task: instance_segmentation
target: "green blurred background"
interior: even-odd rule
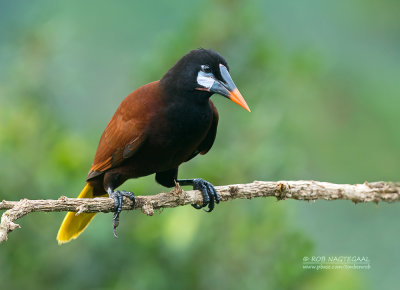
[[[180,178],[201,177],[217,185],[250,182],[254,180],[283,180],[310,179],[340,183],[361,183],[365,181],[400,180],[400,136],[398,127],[400,120],[400,2],[395,0],[375,1],[346,0],[330,1],[305,0],[297,1],[182,1],[70,1],[0,1],[0,200],[57,198],[61,195],[76,196],[83,187],[100,135],[122,99],[137,87],[159,78],[184,54],[194,48],[202,47],[216,49],[228,60],[233,78],[252,109],[252,114],[221,97],[212,96],[220,112],[219,132],[213,149],[205,156],[195,159],[181,167]],[[123,212],[118,239],[112,238],[111,214],[99,214],[80,239],[59,247],[54,237],[65,213],[33,213],[19,221],[23,229],[11,233],[8,242],[0,245],[0,284],[2,289],[279,289],[397,289],[399,264],[399,204],[354,204],[350,202],[308,202],[268,199],[238,200],[220,204],[212,214],[196,211],[189,206],[166,210],[150,218],[138,212]],[[371,261],[371,270],[337,270],[315,271],[302,269],[303,256],[367,256]],[[127,182],[123,187],[138,194],[152,194],[166,190],[154,182],[153,176]]]

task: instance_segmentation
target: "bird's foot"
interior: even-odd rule
[[[202,179],[198,178],[194,179],[189,179],[177,180],[177,182],[181,185],[192,185],[194,190],[198,190],[201,191],[203,198],[203,205],[193,204],[191,205],[196,209],[200,209],[205,207],[208,206],[208,210],[204,210],[207,212],[211,212],[214,208],[216,203],[218,204],[221,200],[219,195],[217,191],[214,186],[210,183]]]
[[[118,238],[117,234],[116,233],[116,228],[118,227],[119,223],[119,216],[122,210],[123,195],[127,197],[133,202],[132,207],[134,207],[135,203],[135,197],[133,193],[132,192],[122,191],[113,191],[113,190],[109,188],[108,191],[109,197],[114,199],[115,207],[115,211],[113,217],[113,231],[114,237]]]

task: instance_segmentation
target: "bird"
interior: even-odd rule
[[[93,162],[87,177],[85,185],[78,198],[91,198],[107,196],[114,199],[115,209],[113,217],[113,233],[117,238],[116,229],[119,224],[119,216],[122,209],[123,196],[129,197],[134,207],[135,195],[131,192],[116,189],[127,180],[154,174],[156,182],[168,188],[176,186],[176,183],[183,186],[191,186],[202,193],[203,201],[201,205],[193,204],[196,209],[207,207],[206,211],[211,212],[220,200],[218,192],[211,183],[200,178],[186,179],[178,179],[178,169],[181,164],[190,160],[200,154],[205,155],[213,146],[216,136],[219,117],[217,109],[210,98],[214,93],[229,99],[250,112],[249,107],[230,76],[229,67],[225,59],[217,52],[211,49],[198,48],[190,51],[181,58],[158,80],[139,87],[125,98],[118,107],[101,136]],[[92,220],[96,213],[82,213],[76,216],[74,212],[68,212],[61,225],[57,235],[58,244],[67,243],[81,234]]]

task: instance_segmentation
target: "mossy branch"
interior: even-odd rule
[[[306,200],[349,200],[355,203],[377,202],[394,202],[400,200],[400,183],[386,182],[376,182],[351,185],[312,181],[281,181],[275,182],[255,181],[251,183],[220,186],[216,187],[223,202],[234,199],[250,199],[258,197],[275,197],[279,200],[287,199]],[[79,213],[88,212],[114,212],[114,200],[109,198],[79,199],[62,196],[57,200],[31,200],[25,199],[18,201],[0,201],[0,210],[8,210],[1,216],[0,229],[0,243],[8,239],[8,233],[20,227],[15,221],[31,212],[51,212],[70,211]],[[139,209],[147,215],[152,216],[155,209],[170,208],[190,204],[202,204],[202,194],[197,190],[184,191],[178,186],[169,193],[161,193],[149,196],[137,196],[134,208],[132,208],[132,202],[128,199],[124,198],[123,210]]]

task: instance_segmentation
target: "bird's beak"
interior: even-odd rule
[[[223,82],[216,80],[208,91],[219,94],[228,98],[248,111],[251,112],[250,108],[249,107],[241,94],[234,83],[227,69],[224,65],[220,64],[219,66],[220,68],[220,72]]]

